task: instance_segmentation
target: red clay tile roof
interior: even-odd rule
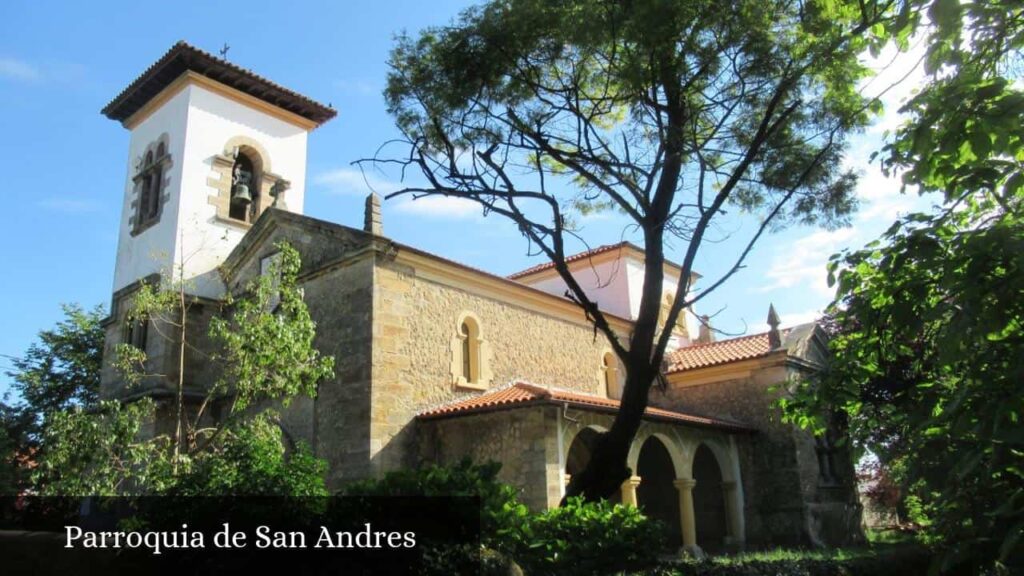
[[[713,366],[741,360],[753,359],[764,356],[772,352],[769,343],[768,332],[705,344],[699,344],[682,348],[667,354],[668,366],[666,372],[670,373]],[[790,329],[780,330],[783,340]]]
[[[188,69],[246,93],[319,124],[326,122],[336,115],[336,111],[309,98],[283,87],[248,70],[194,47],[183,41],[179,41],[162,57],[145,71],[105,107],[101,111],[108,118],[122,122],[131,116],[162,90]]]
[[[448,404],[419,413],[418,419],[435,419],[535,405],[569,405],[575,408],[614,413],[619,409],[620,401],[587,394],[556,389],[550,389],[522,382],[516,382],[512,386]],[[649,419],[723,429],[740,432],[753,432],[754,429],[736,422],[681,413],[648,406],[645,412],[645,418]]]

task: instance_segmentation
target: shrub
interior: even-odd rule
[[[328,495],[324,482],[326,463],[315,457],[305,443],[299,443],[291,453],[286,452],[281,431],[271,414],[265,413],[225,430],[214,445],[193,457],[190,464],[167,494],[174,496],[259,496],[322,497]]]
[[[501,467],[501,463],[491,462],[477,465],[467,458],[452,467],[432,465],[423,468],[390,472],[381,479],[364,480],[349,485],[344,491],[345,495],[379,496],[467,496],[480,498],[481,524],[481,544],[507,553],[511,552],[510,543],[515,541],[515,535],[521,531],[528,514],[526,507],[518,501],[516,489],[497,480],[497,475]]]
[[[605,574],[628,570],[641,570],[655,565],[659,552],[665,549],[664,534],[661,524],[644,516],[637,508],[611,504],[607,501],[586,502],[579,498],[571,498],[564,506],[552,509],[530,517],[519,536],[514,556],[528,575],[558,574]]]
[[[571,498],[566,506],[532,514],[518,501],[515,489],[496,480],[501,463],[474,464],[465,459],[451,467],[433,465],[419,469],[392,472],[379,479],[364,480],[347,486],[343,493],[353,496],[472,496],[481,499],[481,541],[485,550],[480,559],[481,570],[488,573],[509,573],[507,558],[512,557],[529,576],[549,574],[603,574],[629,570],[641,570],[655,565],[658,553],[663,550],[663,532],[660,524],[643,516],[636,508],[602,502],[590,503]],[[463,559],[457,549],[434,551],[436,560],[432,567]]]

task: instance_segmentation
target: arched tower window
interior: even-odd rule
[[[140,222],[145,222],[150,216],[150,205],[152,204],[153,190],[152,168],[153,162],[153,153],[150,151],[146,153],[143,164],[141,185],[142,187],[139,199],[139,216]]]
[[[145,211],[144,219],[152,221],[157,217],[159,210],[159,203],[162,190],[161,189],[163,174],[162,164],[158,162],[149,168],[149,196],[143,207]],[[157,157],[159,158],[164,155],[158,151]]]
[[[133,234],[137,234],[159,221],[163,193],[165,168],[169,161],[165,141],[160,141],[155,148],[151,145],[145,154],[134,179],[136,184],[137,195],[135,201],[134,224]]]
[[[229,218],[247,223],[252,221],[254,199],[258,196],[257,175],[252,159],[244,152],[238,152],[232,167],[232,182]]]

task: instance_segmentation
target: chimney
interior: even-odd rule
[[[379,195],[375,193],[371,193],[366,199],[364,215],[364,230],[372,234],[379,236],[383,235],[383,229],[381,209],[381,199]]]
[[[767,322],[770,327],[768,334],[770,349],[775,349],[781,347],[781,335],[779,329],[780,320],[778,314],[771,303],[768,314]]]
[[[715,341],[714,335],[710,323],[710,319],[708,315],[702,315],[700,318],[700,324],[697,342],[702,344],[711,343]]]

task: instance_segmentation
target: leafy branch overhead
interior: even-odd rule
[[[533,248],[551,260],[573,299],[627,367],[622,408],[588,469],[570,484],[570,494],[583,490],[590,498],[611,494],[625,476],[625,450],[634,435],[667,346],[680,314],[736,274],[763,233],[793,223],[841,226],[856,206],[854,175],[841,168],[842,155],[848,135],[866,125],[878,102],[858,92],[858,82],[869,74],[857,56],[868,48],[881,46],[900,7],[896,2],[748,1],[730,3],[641,0],[632,2],[511,0],[490,2],[464,11],[453,24],[400,38],[392,52],[386,100],[401,132],[401,154],[364,161],[408,170],[426,182],[392,194],[457,196],[478,203],[483,211],[513,220]],[[606,209],[618,210],[641,237],[646,261],[641,302],[631,335],[617,334],[592,297],[571,274],[565,261],[571,242],[587,240],[573,222],[578,213]],[[758,220],[725,273],[697,289],[691,284],[694,259],[724,213],[731,208],[751,214]],[[682,272],[667,315],[661,317],[666,253],[679,245]]]
[[[234,396],[232,412],[243,410],[254,403],[279,400],[286,406],[295,396],[315,397],[317,383],[334,373],[334,358],[322,356],[313,346],[316,327],[303,300],[303,294],[297,280],[301,262],[297,251],[284,243],[279,243],[271,267],[248,285],[245,297],[239,299],[229,298],[227,302],[229,313],[226,318],[216,317],[211,320],[210,335],[219,346],[219,352],[214,355],[214,361],[225,367],[213,390],[218,393],[231,392]]]

